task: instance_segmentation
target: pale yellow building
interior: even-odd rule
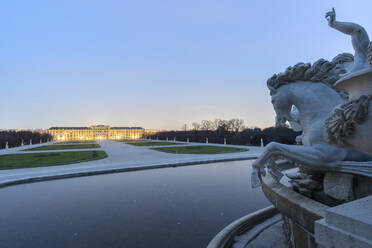
[[[112,127],[105,125],[95,125],[97,126],[83,127],[52,127],[48,129],[48,133],[52,136],[54,140],[64,141],[65,140],[97,140],[112,139],[116,140],[125,139],[138,139],[142,138],[144,133],[144,129],[140,127]]]

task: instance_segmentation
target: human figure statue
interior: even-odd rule
[[[354,58],[354,65],[350,72],[354,72],[362,69],[369,68],[368,56],[368,52],[369,38],[367,33],[363,27],[357,24],[348,22],[342,22],[336,21],[336,13],[334,8],[332,8],[332,11],[326,13],[325,17],[328,21],[328,25],[333,28],[343,33],[347,34],[351,36],[352,44],[355,51]]]

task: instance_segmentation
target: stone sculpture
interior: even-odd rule
[[[371,66],[372,66],[372,43],[371,41],[368,47],[368,59]]]
[[[284,125],[289,122],[293,130],[303,132],[296,139],[297,143],[303,145],[286,145],[273,142],[266,146],[265,150],[253,164],[252,185],[254,187],[259,185],[258,175],[264,175],[268,170],[271,174],[284,175],[278,172],[277,161],[285,159],[287,164],[300,168],[298,173],[286,173],[294,189],[310,197],[314,197],[314,191],[324,190],[325,195],[343,201],[352,199],[351,194],[341,194],[338,185],[346,181],[353,186],[353,178],[350,174],[372,178],[372,172],[372,104],[372,67],[372,45],[364,28],[357,24],[336,21],[334,9],[326,14],[330,26],[344,33],[351,35],[356,57],[347,53],[339,54],[331,61],[320,59],[314,63],[299,63],[268,79],[267,83],[276,115],[276,125]],[[347,192],[351,192],[349,186]]]
[[[353,72],[345,76],[337,81],[334,87],[339,90],[343,90],[349,93],[350,101],[335,108],[331,115],[325,122],[325,135],[328,142],[340,146],[356,149],[367,153],[372,156],[372,103],[372,69],[370,65],[372,65],[372,43],[369,43],[368,36],[363,28],[356,24],[348,24],[345,26],[351,26],[355,28],[352,40],[355,53],[359,55],[359,64],[364,66],[355,66]],[[340,24],[336,22],[336,25],[340,26]]]
[[[328,21],[329,26],[343,33],[347,34],[351,36],[352,44],[355,51],[354,58],[354,63],[353,67],[350,72],[352,72],[363,69],[369,67],[367,52],[368,47],[369,43],[369,38],[367,33],[363,27],[357,24],[348,22],[342,22],[336,21],[336,13],[333,7],[332,11],[326,13],[326,17]]]
[[[283,227],[289,241],[293,247],[370,247],[372,235],[365,235],[364,231],[371,227],[368,221],[371,213],[371,197],[366,197],[372,195],[372,45],[364,28],[357,24],[336,21],[335,9],[326,14],[329,26],[351,36],[355,56],[346,53],[338,55],[331,61],[321,59],[312,64],[308,63],[299,63],[286,69],[283,73],[275,74],[267,82],[276,116],[276,125],[285,125],[289,122],[293,130],[303,132],[296,139],[297,143],[303,145],[286,145],[273,142],[267,145],[263,152],[253,164],[252,185],[254,187],[262,183],[262,189],[266,196],[282,214],[284,223]],[[357,206],[349,202],[361,198],[367,199],[357,212],[353,211]],[[330,206],[340,205],[342,211],[328,212],[324,216],[322,212]],[[354,223],[363,223],[356,229]],[[308,198],[299,195],[292,191],[296,191]],[[349,205],[347,212],[342,208]],[[315,242],[310,236],[315,236]]]
[[[353,173],[368,176],[372,176],[372,164],[361,164],[355,167],[355,162],[369,161],[370,157],[358,151],[342,148],[328,143],[324,136],[324,123],[334,108],[339,105],[345,104],[347,100],[346,92],[338,91],[332,88],[335,82],[340,79],[343,74],[348,73],[353,64],[353,55],[345,53],[337,56],[331,61],[320,59],[313,64],[307,63],[299,63],[292,67],[288,67],[283,73],[276,74],[266,81],[270,92],[273,106],[276,113],[276,125],[285,125],[287,121],[300,124],[302,131],[301,142],[303,146],[281,144],[273,142],[266,146],[265,150],[253,164],[253,166],[256,170],[253,175],[252,182],[252,186],[258,186],[258,180],[255,178],[260,169],[264,168],[267,163],[280,157],[283,157],[301,165],[311,170]],[[297,110],[292,111],[292,106],[295,106]]]

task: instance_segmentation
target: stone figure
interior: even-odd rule
[[[281,157],[288,159],[314,170],[319,170],[345,172],[372,176],[372,164],[366,165],[362,165],[363,169],[359,167],[343,161],[369,161],[370,157],[360,152],[343,148],[327,143],[324,137],[324,124],[333,109],[338,105],[344,104],[347,100],[343,92],[338,92],[331,87],[341,76],[347,72],[353,62],[352,55],[348,54],[342,54],[335,57],[331,62],[321,59],[316,62],[312,65],[309,63],[299,63],[292,67],[288,67],[285,72],[273,76],[266,82],[270,92],[273,106],[276,113],[277,125],[285,125],[286,121],[293,122],[292,106],[295,106],[298,112],[297,122],[301,125],[303,132],[301,137],[303,146],[281,144],[273,142],[267,145],[264,151],[253,164],[254,169],[256,169],[252,178],[252,185],[257,186],[258,179],[254,179],[261,168],[274,159]]]
[[[336,21],[336,13],[333,7],[332,11],[326,13],[326,17],[328,21],[328,25],[333,28],[343,33],[347,34],[351,36],[352,44],[355,51],[354,58],[354,65],[350,72],[354,72],[362,69],[369,68],[368,58],[367,51],[369,43],[369,38],[367,33],[363,27],[357,24],[348,22],[342,22]]]
[[[371,41],[368,47],[368,59],[371,66],[372,66],[372,43]]]
[[[372,135],[371,131],[372,127],[372,67],[355,73],[349,74],[339,80],[334,86],[334,88],[346,91],[349,95],[349,101],[336,107],[325,122],[325,137],[329,143],[339,146],[359,150],[372,156]],[[372,42],[368,47],[368,58],[371,65],[372,65]]]

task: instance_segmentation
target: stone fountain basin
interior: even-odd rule
[[[349,93],[349,99],[351,100],[355,100],[359,98],[360,96],[365,95],[372,95],[372,68],[369,68],[362,70],[352,73],[351,73],[340,79],[335,83],[334,88],[337,90],[344,90]]]

